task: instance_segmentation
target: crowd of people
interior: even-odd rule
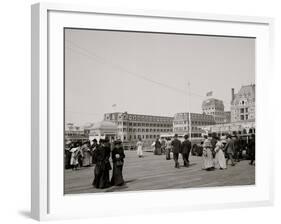
[[[226,169],[229,161],[231,162],[231,166],[235,166],[236,162],[239,162],[242,156],[243,149],[247,148],[248,156],[250,160],[250,165],[254,165],[255,157],[255,135],[253,134],[251,135],[247,144],[245,145],[243,141],[234,133],[234,135],[230,135],[218,137],[214,132],[211,139],[206,135],[201,143],[202,153],[202,169],[209,171],[216,169]],[[159,155],[166,154],[166,159],[169,160],[171,159],[170,153],[172,152],[175,163],[175,168],[179,168],[179,154],[182,154],[183,164],[186,168],[190,165],[189,157],[192,147],[190,140],[188,135],[185,135],[183,142],[180,141],[177,134],[175,134],[173,140],[169,138],[156,139],[152,146],[154,147],[154,154]],[[142,144],[138,142],[138,146]]]
[[[95,165],[94,172],[94,179],[92,185],[96,188],[107,188],[113,186],[120,186],[124,184],[123,174],[122,174],[125,155],[121,140],[116,140],[110,142],[108,138],[104,139],[100,139],[98,143],[96,139],[92,140],[92,144],[88,141],[83,142],[69,143],[65,150],[65,168],[72,168],[72,170],[76,170],[82,167],[87,167]],[[110,179],[110,170],[112,170],[112,176]]]
[[[65,168],[67,169],[71,168],[74,171],[82,167],[89,167],[95,165],[94,170],[94,178],[92,185],[96,188],[106,188],[112,186],[120,186],[124,185],[123,172],[123,168],[125,155],[123,146],[121,140],[117,140],[105,138],[98,141],[95,138],[90,145],[90,141],[80,142],[71,142],[66,145],[65,154]],[[201,142],[202,150],[202,169],[209,171],[216,169],[226,170],[229,161],[231,162],[231,166],[235,166],[235,164],[241,160],[242,148],[247,147],[250,161],[249,165],[254,165],[255,157],[255,135],[252,134],[246,146],[242,144],[239,138],[235,135],[230,135],[218,137],[214,134],[210,140],[208,136],[204,136],[204,141]],[[154,155],[160,155],[165,154],[166,160],[171,160],[171,153],[175,164],[175,168],[180,168],[179,159],[180,153],[182,158],[184,167],[188,167],[190,164],[189,157],[191,153],[192,145],[188,135],[184,135],[184,140],[180,141],[176,133],[173,138],[173,139],[169,137],[160,139],[158,137],[153,144],[154,150]],[[143,143],[140,137],[136,144],[137,157],[143,157]],[[110,179],[110,170],[112,170],[112,176]]]

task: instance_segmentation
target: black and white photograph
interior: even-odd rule
[[[256,115],[255,80],[255,38],[251,37],[201,35],[190,33],[171,33],[73,28],[64,28],[64,194],[96,193],[163,190],[210,187],[214,188],[255,185],[255,138],[256,128],[255,121]]]

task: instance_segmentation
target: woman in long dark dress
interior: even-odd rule
[[[111,183],[111,184],[115,186],[120,186],[124,184],[123,174],[122,173],[123,169],[124,161],[125,156],[123,147],[121,141],[117,140],[112,151],[113,172],[112,174]]]
[[[109,170],[111,170],[112,169],[109,161],[110,155],[110,148],[108,144],[107,144],[105,140],[100,140],[100,145],[97,146],[94,152],[94,162],[96,165],[95,164],[94,175],[95,175],[92,185],[96,188],[106,188],[112,186],[110,185],[109,174]]]

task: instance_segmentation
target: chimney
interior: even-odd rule
[[[232,88],[231,91],[231,102],[233,102],[234,98],[234,88]]]

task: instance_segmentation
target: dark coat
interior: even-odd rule
[[[255,154],[255,139],[251,139],[248,144],[249,154]]]
[[[93,186],[97,188],[105,188],[110,186],[109,175],[109,170],[111,170],[112,169],[109,161],[110,155],[110,147],[106,146],[98,146],[95,150],[93,155],[94,157],[94,163],[96,164],[94,172],[95,175],[93,183]]]
[[[239,142],[238,137],[235,137],[235,139],[233,139],[234,148],[234,152],[235,154],[238,150],[239,152]]]
[[[235,153],[234,142],[235,141],[231,140],[226,144],[225,148],[225,152],[228,154],[234,154]]]
[[[123,147],[121,146],[114,147],[112,151],[113,171],[111,180],[111,184],[116,186],[125,184],[124,183],[123,174],[122,175],[124,160],[125,156]],[[116,156],[118,153],[120,157],[118,158],[116,158]]]
[[[181,153],[184,154],[189,154],[191,149],[191,142],[189,140],[185,140],[181,145]]]
[[[181,151],[181,141],[177,139],[174,139],[171,144],[172,146],[173,153],[180,153]]]
[[[156,140],[155,143],[155,148],[161,148],[161,142],[158,140]]]
[[[217,140],[218,139],[212,138],[211,141],[212,149],[214,150],[216,146]]]

